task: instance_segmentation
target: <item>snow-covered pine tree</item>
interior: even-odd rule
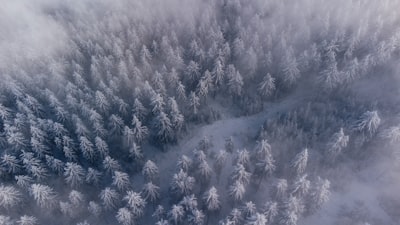
[[[153,122],[153,127],[156,139],[162,143],[166,143],[169,142],[174,135],[174,131],[173,131],[171,122],[167,115],[163,111],[159,111],[156,115]]]
[[[13,126],[9,126],[7,123],[4,127],[4,130],[6,135],[6,139],[12,148],[17,150],[20,149],[25,149],[29,142],[28,142],[23,134],[23,133],[20,132],[19,129]]]
[[[266,225],[268,221],[265,215],[261,213],[255,213],[255,214],[252,218],[248,219],[250,221],[245,225]]]
[[[306,195],[309,192],[310,188],[310,182],[307,178],[308,174],[304,174],[295,179],[294,184],[293,182],[291,194],[297,196],[302,197]]]
[[[0,224],[3,225],[14,225],[14,221],[8,216],[0,215]]]
[[[14,174],[18,173],[21,169],[20,161],[19,160],[16,156],[5,153],[1,156],[1,160],[0,165],[4,171],[5,171],[10,174]]]
[[[22,199],[22,194],[15,188],[11,186],[8,186],[0,185],[0,207],[4,209],[9,210],[14,207],[21,203]]]
[[[300,199],[294,196],[290,196],[284,203],[283,210],[284,210],[279,221],[281,225],[296,225],[299,219],[299,218],[304,210],[304,206]]]
[[[230,225],[236,225],[240,224],[243,219],[241,211],[237,208],[233,208],[227,218],[227,223],[225,224]]]
[[[193,163],[192,159],[191,159],[185,155],[183,155],[185,154],[181,155],[180,159],[178,160],[177,167],[178,170],[182,170],[187,173],[191,168]]]
[[[17,185],[21,188],[25,190],[28,190],[30,187],[32,183],[33,185],[34,180],[30,177],[26,175],[16,175],[15,178]]]
[[[213,91],[214,87],[213,86],[213,81],[212,76],[209,70],[206,70],[203,75],[198,85],[197,90],[198,95],[203,98],[206,98],[209,93],[209,92]]]
[[[88,210],[93,216],[98,217],[101,215],[102,211],[102,207],[97,203],[93,201],[90,201],[88,205]]]
[[[64,162],[60,160],[55,158],[52,156],[46,155],[45,157],[47,166],[53,171],[57,174],[62,174],[64,170]]]
[[[193,190],[195,183],[195,179],[189,175],[181,169],[178,173],[174,174],[173,177],[171,184],[171,191],[177,195],[180,196],[186,195],[190,194]]]
[[[185,74],[186,76],[189,80],[189,84],[192,84],[197,81],[200,76],[200,68],[198,63],[192,60],[188,63],[188,64],[185,70]]]
[[[135,141],[135,136],[133,130],[127,126],[124,126],[123,133],[123,138],[125,139],[123,139],[126,146],[132,146]]]
[[[135,140],[135,142],[140,144],[140,143],[144,141],[148,134],[148,130],[146,126],[142,125],[141,121],[134,115],[133,114],[132,125],[132,130]]]
[[[74,190],[73,190],[69,193],[68,197],[70,202],[76,207],[81,207],[83,206],[85,202],[85,198],[84,194],[78,191]]]
[[[63,149],[64,156],[68,159],[66,160],[73,161],[77,161],[78,157],[74,149],[70,147],[66,146],[64,146]]]
[[[203,201],[206,207],[207,211],[212,212],[218,211],[221,207],[221,202],[220,204],[219,196],[217,192],[217,190],[213,185],[203,196]]]
[[[183,199],[179,202],[179,206],[180,205],[184,208],[185,212],[188,212],[193,210],[197,208],[198,204],[197,199],[194,194],[190,194],[192,195],[187,195],[183,197]]]
[[[249,169],[250,167],[250,155],[247,149],[237,150],[237,155],[234,161],[235,164],[239,164],[243,165],[246,169]]]
[[[187,98],[186,93],[186,87],[181,83],[183,82],[179,81],[178,82],[176,89],[176,95],[178,100],[182,101],[186,101]]]
[[[197,168],[196,170],[198,177],[200,181],[203,185],[208,184],[211,178],[212,173],[212,169],[209,165],[206,160],[203,160],[203,161],[199,163]]]
[[[308,149],[306,148],[301,151],[301,152],[296,155],[291,165],[291,167],[295,170],[296,174],[300,174],[304,173],[307,165],[308,159]]]
[[[206,153],[208,153],[208,151],[213,145],[212,141],[205,135],[199,142],[198,145],[198,149]]]
[[[21,160],[22,158],[22,163],[25,170],[34,178],[38,180],[42,180],[46,178],[48,176],[48,172],[42,163],[42,161],[34,156],[35,155],[31,152],[22,151],[22,152],[19,157]]]
[[[362,114],[362,115],[358,121],[356,121],[355,128],[355,129],[359,131],[364,132],[370,135],[374,134],[377,130],[381,123],[381,120],[379,116],[378,111],[374,110],[376,111],[368,111]]]
[[[171,119],[171,123],[173,128],[174,129],[176,134],[178,134],[184,125],[185,119],[184,121],[184,116],[182,115],[180,111],[177,103],[175,99],[175,98],[172,97],[168,99],[168,103],[169,113]]]
[[[125,208],[120,208],[117,212],[116,218],[119,223],[123,225],[130,225],[134,224],[135,218],[132,212],[128,208],[124,207]]]
[[[336,87],[341,83],[343,78],[341,73],[338,69],[337,66],[336,55],[335,51],[331,50],[327,52],[327,64],[326,69],[322,70],[320,74],[320,81],[326,88],[331,89],[335,88]]]
[[[146,201],[141,197],[139,193],[132,191],[127,191],[127,192],[123,199],[124,200],[126,201],[130,210],[133,214],[135,218],[139,217],[143,215],[146,204]]]
[[[93,168],[89,167],[87,172],[86,177],[85,179],[86,183],[96,185],[96,186],[99,185],[101,177],[102,177],[102,173],[99,171]]]
[[[107,99],[105,95],[100,91],[96,91],[95,94],[95,102],[97,107],[101,112],[106,113],[110,108],[110,104]]]
[[[197,115],[199,108],[200,104],[200,100],[198,96],[197,96],[195,92],[191,91],[189,95],[188,104],[189,108],[191,113],[193,113],[193,115]]]
[[[162,219],[158,220],[155,224],[156,225],[170,225],[169,221],[167,220]]]
[[[276,88],[275,82],[275,78],[272,77],[270,73],[266,73],[268,74],[264,76],[263,80],[260,84],[258,88],[259,93],[263,96],[266,97],[270,96],[275,90]]]
[[[241,208],[242,214],[245,219],[247,219],[253,217],[257,211],[256,205],[251,201],[247,201],[249,202],[245,202],[244,204]]]
[[[206,160],[207,157],[204,151],[202,150],[195,149],[193,152],[194,156],[194,165],[197,166],[201,163]]]
[[[233,137],[231,136],[225,140],[225,149],[228,153],[232,153],[234,149],[234,146]]]
[[[141,194],[142,192],[143,198],[147,201],[149,201],[153,203],[154,204],[160,197],[160,187],[159,187],[151,182],[147,182],[149,183],[144,184],[143,188]]]
[[[170,88],[174,89],[176,88],[179,81],[179,76],[176,70],[176,68],[171,68],[171,69],[168,75],[167,76],[167,83],[170,87]]]
[[[129,176],[127,173],[119,171],[115,171],[112,177],[113,181],[112,180],[112,185],[116,186],[118,190],[122,191],[128,189],[130,186],[130,181]]]
[[[80,148],[85,159],[90,160],[88,161],[94,162],[96,157],[96,153],[95,152],[93,143],[86,137],[85,136],[81,136],[79,139]]]
[[[144,119],[146,117],[147,113],[147,109],[146,109],[138,98],[135,98],[132,109],[133,114],[140,120]]]
[[[153,215],[152,213],[152,217],[154,217],[158,220],[161,220],[165,219],[166,213],[164,207],[162,205],[158,205],[155,209]]]
[[[261,183],[261,180],[266,178],[267,177],[272,175],[276,168],[275,163],[275,161],[271,158],[267,158],[265,159],[260,161],[256,163],[256,167],[254,171],[254,175],[259,177]]]
[[[33,136],[32,136],[30,140],[30,145],[32,150],[35,152],[37,156],[41,158],[45,156],[47,154],[49,154],[49,152],[48,148],[44,142],[44,140],[40,140]]]
[[[116,171],[120,171],[121,170],[121,166],[118,161],[114,159],[109,156],[106,156],[103,161],[102,165],[104,169],[107,173],[111,173]]]
[[[165,84],[163,78],[163,77],[160,72],[156,71],[154,74],[152,82],[154,88],[156,92],[161,94],[165,96],[166,92],[166,89]]]
[[[231,186],[229,188],[229,194],[233,200],[234,202],[238,202],[242,201],[243,198],[246,191],[244,184],[239,180],[235,180]]]
[[[228,79],[227,87],[228,89],[228,93],[232,95],[233,96],[239,97],[242,95],[244,82],[243,83],[243,78],[239,71],[238,72],[234,66],[235,65],[229,64],[226,73],[226,75]]]
[[[109,117],[108,121],[109,133],[111,135],[120,135],[123,133],[124,123],[123,119],[119,116],[115,114],[113,114]]]
[[[212,74],[215,86],[218,87],[223,83],[224,79],[224,66],[222,62],[219,58],[217,58],[214,63],[214,66],[212,70]]]
[[[17,224],[20,225],[38,225],[39,223],[37,218],[33,216],[24,215],[20,217],[18,221],[17,219]]]
[[[84,221],[76,223],[76,225],[92,225],[90,223],[85,220]]]
[[[156,115],[164,111],[165,103],[164,99],[162,95],[158,93],[156,93],[151,97],[151,101],[150,104],[153,108],[152,107],[152,112],[155,116]]]
[[[242,164],[238,163],[234,168],[232,173],[231,178],[234,181],[238,181],[244,185],[246,185],[250,183],[250,181],[251,173],[247,171],[246,170],[244,166]]]
[[[215,161],[214,160],[213,168],[216,174],[217,182],[219,182],[221,173],[226,161],[227,157],[227,152],[224,150],[220,150],[217,154]]]
[[[120,201],[120,197],[117,191],[109,187],[106,187],[106,188],[102,190],[99,196],[105,208],[109,210],[114,209],[116,209],[118,206]]]
[[[142,171],[142,173],[144,177],[147,181],[154,181],[158,176],[159,170],[157,166],[153,161],[149,160],[144,164]]]
[[[102,138],[97,136],[96,138],[95,136],[95,144],[97,151],[98,152],[100,157],[102,158],[106,157],[109,153],[109,150],[108,145]]]
[[[82,184],[85,180],[85,171],[79,164],[71,162],[67,162],[69,163],[66,163],[64,170],[65,181],[70,185],[73,187],[76,187]]]
[[[284,225],[297,225],[297,223],[299,219],[297,214],[293,211],[291,211],[285,210],[282,215],[279,221],[279,224]]]
[[[285,179],[277,179],[274,184],[274,193],[273,193],[276,198],[281,199],[285,198],[287,194],[288,186],[287,180]]]
[[[175,225],[177,225],[182,221],[185,214],[183,207],[181,205],[177,205],[175,204],[173,205],[172,205],[171,209],[168,214],[170,219],[174,224]]]
[[[329,200],[330,196],[330,182],[329,180],[318,177],[316,183],[311,190],[310,197],[311,195],[311,205],[308,210],[314,211],[318,209]]]
[[[202,211],[198,209],[193,209],[195,210],[191,210],[191,212],[188,216],[188,223],[191,225],[202,225],[204,224],[204,220],[205,216],[203,212]]]
[[[301,75],[300,72],[298,63],[295,56],[294,51],[292,47],[286,47],[288,48],[284,49],[284,54],[282,58],[281,65],[282,71],[284,76],[283,79],[289,86],[294,84],[297,79],[299,79],[300,75]]]
[[[30,195],[33,196],[34,199],[39,207],[44,208],[51,209],[56,203],[56,196],[57,198],[55,191],[50,187],[46,185],[40,184],[32,184],[29,191]]]
[[[68,202],[60,201],[59,205],[61,213],[65,216],[71,218],[77,218],[79,211],[76,209],[75,208],[72,203]]]
[[[279,210],[278,203],[274,201],[267,201],[264,206],[263,213],[266,217],[269,223],[273,223],[277,217],[279,213]]]
[[[382,137],[389,140],[391,144],[392,143],[398,143],[396,142],[400,141],[400,126],[398,125],[394,126],[392,126],[384,130],[383,131],[380,135]]]
[[[271,147],[266,140],[263,140],[257,145],[256,150],[256,156],[257,160],[256,165],[254,171],[254,175],[260,179],[259,184],[261,183],[262,179],[264,179],[267,177],[272,175],[276,168],[275,163],[275,161],[272,156],[271,151]]]
[[[337,133],[333,134],[333,136],[330,141],[327,145],[327,152],[330,159],[334,161],[341,153],[343,149],[347,147],[349,140],[349,136],[344,134],[344,131],[342,127]]]

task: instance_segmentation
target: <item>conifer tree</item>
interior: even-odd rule
[[[18,205],[22,200],[22,195],[18,190],[11,186],[7,186],[1,185],[0,188],[0,207],[1,207],[8,210]]]

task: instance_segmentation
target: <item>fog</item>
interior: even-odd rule
[[[57,224],[172,224],[177,225],[188,224],[355,225],[399,225],[400,181],[398,174],[400,167],[400,103],[399,94],[400,0],[344,0],[255,1],[235,0],[65,0],[10,1],[2,0],[0,7],[0,224],[53,224],[57,217]]]

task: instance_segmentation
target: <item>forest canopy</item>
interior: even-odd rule
[[[399,58],[400,36],[400,0],[339,0],[335,1],[319,0],[278,1],[268,0],[141,0],[25,1],[1,1],[0,21],[0,224],[32,225],[37,224],[134,224],[181,225],[220,224],[228,225],[375,224],[396,225],[400,219],[397,212],[400,206],[398,171],[400,156],[398,145],[400,139]]]

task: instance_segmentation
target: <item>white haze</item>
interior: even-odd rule
[[[86,30],[80,33],[86,35],[86,39],[96,39],[93,34],[102,35],[105,30],[97,30],[96,21],[106,21],[110,23],[108,29],[109,33],[123,31],[124,27],[117,26],[113,26],[112,19],[128,22],[139,20],[149,24],[159,24],[160,28],[169,20],[176,21],[178,35],[190,39],[194,32],[198,20],[205,20],[209,17],[218,17],[220,12],[216,12],[214,8],[217,1],[205,0],[68,0],[0,0],[0,78],[11,71],[15,72],[20,68],[25,68],[27,72],[38,63],[60,64],[61,69],[60,74],[66,73],[63,66],[65,58],[75,54],[76,47],[74,43],[75,35],[74,29],[79,29],[82,22]],[[334,27],[347,30],[349,36],[355,33],[360,42],[371,39],[385,39],[400,31],[400,0],[388,0],[376,1],[372,0],[362,1],[339,0],[335,1],[317,0],[283,1],[289,6],[282,8],[271,1],[255,0],[253,1],[242,1],[241,25],[250,31],[257,30],[260,42],[267,42],[269,31],[281,35],[283,40],[292,46],[298,55],[313,42],[321,41],[317,37],[327,27]],[[398,171],[398,166],[393,158],[394,147],[385,145],[381,139],[373,142],[369,148],[372,156],[360,162],[353,162],[351,158],[340,164],[343,169],[342,174],[331,174],[339,171],[327,171],[327,175],[335,178],[331,181],[333,189],[332,199],[319,212],[304,219],[303,225],[325,225],[348,224],[345,218],[340,220],[344,209],[358,208],[357,203],[364,205],[370,213],[364,220],[373,224],[399,224],[400,219],[399,215],[389,215],[380,207],[391,207],[379,205],[382,199],[391,199],[400,200],[400,177],[394,171]],[[379,70],[371,77],[361,78],[357,84],[352,84],[354,95],[365,102],[370,101],[371,108],[379,101],[387,105],[400,103],[399,60],[391,62],[392,68],[382,71],[382,78]],[[385,111],[381,113],[386,116],[382,123],[387,127],[398,122],[398,112]],[[308,93],[308,89],[315,90],[320,87],[312,79],[303,81],[302,90],[293,93]],[[257,21],[248,21],[256,12],[263,21],[264,27],[256,27]],[[290,27],[291,33],[280,33],[279,27]],[[54,14],[55,11],[64,12],[71,16],[59,17]],[[296,15],[298,11],[305,12],[307,20]],[[383,30],[378,37],[368,31]],[[363,46],[366,53],[377,46]],[[70,21],[60,21],[60,18],[69,17]],[[355,10],[351,8],[356,4],[362,5]],[[308,24],[309,28],[302,29],[304,24]],[[37,74],[27,74],[32,78]],[[257,64],[265,63],[260,59]],[[331,23],[326,25],[325,20]],[[363,27],[366,23],[369,27]]]

